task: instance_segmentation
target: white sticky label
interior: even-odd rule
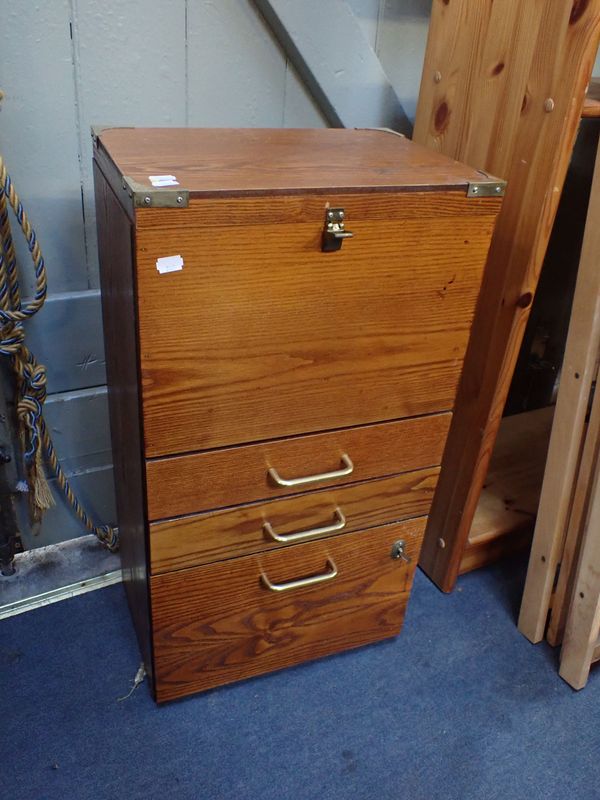
[[[153,186],[156,187],[180,185],[176,178],[176,176],[170,175],[156,175],[152,176],[148,176]]]
[[[183,258],[179,255],[158,258],[156,262],[156,267],[159,273],[163,274],[182,270],[184,263]]]

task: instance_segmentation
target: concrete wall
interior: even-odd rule
[[[115,521],[98,285],[98,271],[92,183],[90,125],[151,125],[324,127],[326,120],[250,0],[46,0],[42,3],[0,0],[0,88],[6,93],[0,113],[0,149],[36,229],[47,262],[50,300],[28,328],[31,348],[48,369],[49,398],[45,410],[57,450],[77,491],[99,521]],[[410,117],[415,113],[431,0],[347,0],[372,48],[377,51]],[[58,506],[47,514],[39,532],[24,526],[23,535],[27,548],[78,536],[83,532],[59,499]],[[23,293],[31,292],[32,276],[27,249],[18,241]]]

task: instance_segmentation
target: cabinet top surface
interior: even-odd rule
[[[221,193],[242,194],[294,193],[324,190],[375,190],[379,191],[454,190],[466,187],[468,183],[486,180],[482,173],[389,131],[372,129],[259,129],[161,128],[108,128],[99,133],[99,147],[104,149],[121,174],[145,186],[151,187],[150,176],[174,176],[180,187],[198,195]]]

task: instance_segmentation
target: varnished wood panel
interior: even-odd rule
[[[162,701],[274,670],[395,635],[401,628],[425,521],[418,519],[406,522],[295,546],[261,554],[157,576],[151,578],[158,701]],[[273,582],[285,582],[328,572],[327,559],[332,559],[338,571],[337,577],[326,583],[295,590],[275,593],[265,587],[261,579],[262,572]],[[399,539],[405,540],[410,563],[391,558],[392,544]]]
[[[592,78],[587,92],[582,113],[583,118],[600,118],[600,78]]]
[[[97,221],[109,408],[121,560],[125,587],[146,670],[152,676],[152,653],[148,580],[147,576],[144,477],[141,458],[142,441],[138,379],[138,364],[133,261],[133,232],[131,224],[98,167],[94,164],[95,201]]]
[[[377,480],[303,494],[266,503],[255,504],[152,524],[150,528],[151,569],[154,574],[248,554],[288,546],[273,540],[264,530],[264,523],[269,522],[276,533],[286,535],[331,525],[337,520],[336,509],[345,517],[344,533],[394,522],[398,520],[427,514],[440,471],[437,466],[426,469]]]
[[[554,411],[553,406],[503,417],[484,487],[471,528],[468,545],[461,566],[461,573],[473,568],[472,550],[477,549],[479,565],[485,563],[485,551],[488,545],[495,555],[510,546],[507,541],[495,548],[492,542],[497,539],[509,539],[511,534],[532,533],[537,513]],[[527,541],[527,537],[521,537],[522,541]]]
[[[584,2],[507,0],[493,3],[474,3],[469,0],[434,0],[415,129],[415,140],[508,180],[507,192],[492,242],[445,455],[440,482],[432,507],[421,560],[422,569],[445,591],[453,588],[487,469],[562,188],[600,35],[600,0]]]
[[[121,173],[150,188],[149,175],[174,174],[182,187],[197,196],[223,193],[246,194],[310,191],[344,191],[393,189],[401,192],[421,187],[430,190],[466,187],[467,182],[481,180],[481,175],[475,170],[442,157],[391,132],[377,130],[329,129],[290,129],[114,128],[103,131],[100,138],[101,144]]]
[[[187,208],[137,208],[134,221],[138,230],[160,226],[168,226],[173,229],[190,228],[195,226],[235,228],[261,224],[276,224],[294,225],[300,223],[317,223],[321,231],[324,222],[327,206],[345,208],[349,230],[353,219],[364,218],[401,224],[408,219],[428,220],[443,217],[496,217],[502,204],[502,197],[479,198],[467,196],[464,189],[437,193],[422,191],[403,193],[328,193],[325,197],[321,195],[291,195],[283,197],[221,197],[209,199],[192,199]]]
[[[463,553],[461,564],[461,575],[476,570],[493,563],[503,558],[514,557],[519,553],[528,549],[531,545],[533,522],[525,520],[522,526],[511,530],[507,532],[502,530],[496,531],[494,536],[487,539],[478,538],[468,542]]]
[[[393,422],[267,442],[259,444],[164,458],[146,462],[146,473],[149,520],[156,520],[216,508],[278,497],[304,491],[346,484],[440,464],[451,414],[436,414]],[[280,487],[267,474],[271,466],[284,478],[293,478],[339,470],[342,454],[347,454],[355,467],[351,475],[296,487]]]
[[[320,245],[325,209],[312,222],[215,227],[159,225],[138,230],[137,264],[145,451],[149,457],[301,434],[446,410],[452,407],[497,206],[488,217],[427,217],[425,195],[423,218],[396,219],[395,223],[347,214],[347,228],[356,234],[336,253],[322,253]],[[185,263],[181,271],[159,275],[155,260],[178,253]],[[274,207],[287,198],[273,199]]]

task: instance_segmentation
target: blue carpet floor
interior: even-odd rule
[[[179,800],[404,800],[585,799],[600,797],[600,667],[593,672],[587,688],[576,694],[556,675],[556,654],[545,645],[531,646],[514,628],[524,569],[506,563],[463,577],[455,594],[446,597],[418,573],[404,631],[398,639],[156,708],[144,683],[125,702],[116,700],[127,692],[140,660],[121,585],[112,587],[0,622],[0,767],[4,796],[13,800],[152,800],[164,797]]]

